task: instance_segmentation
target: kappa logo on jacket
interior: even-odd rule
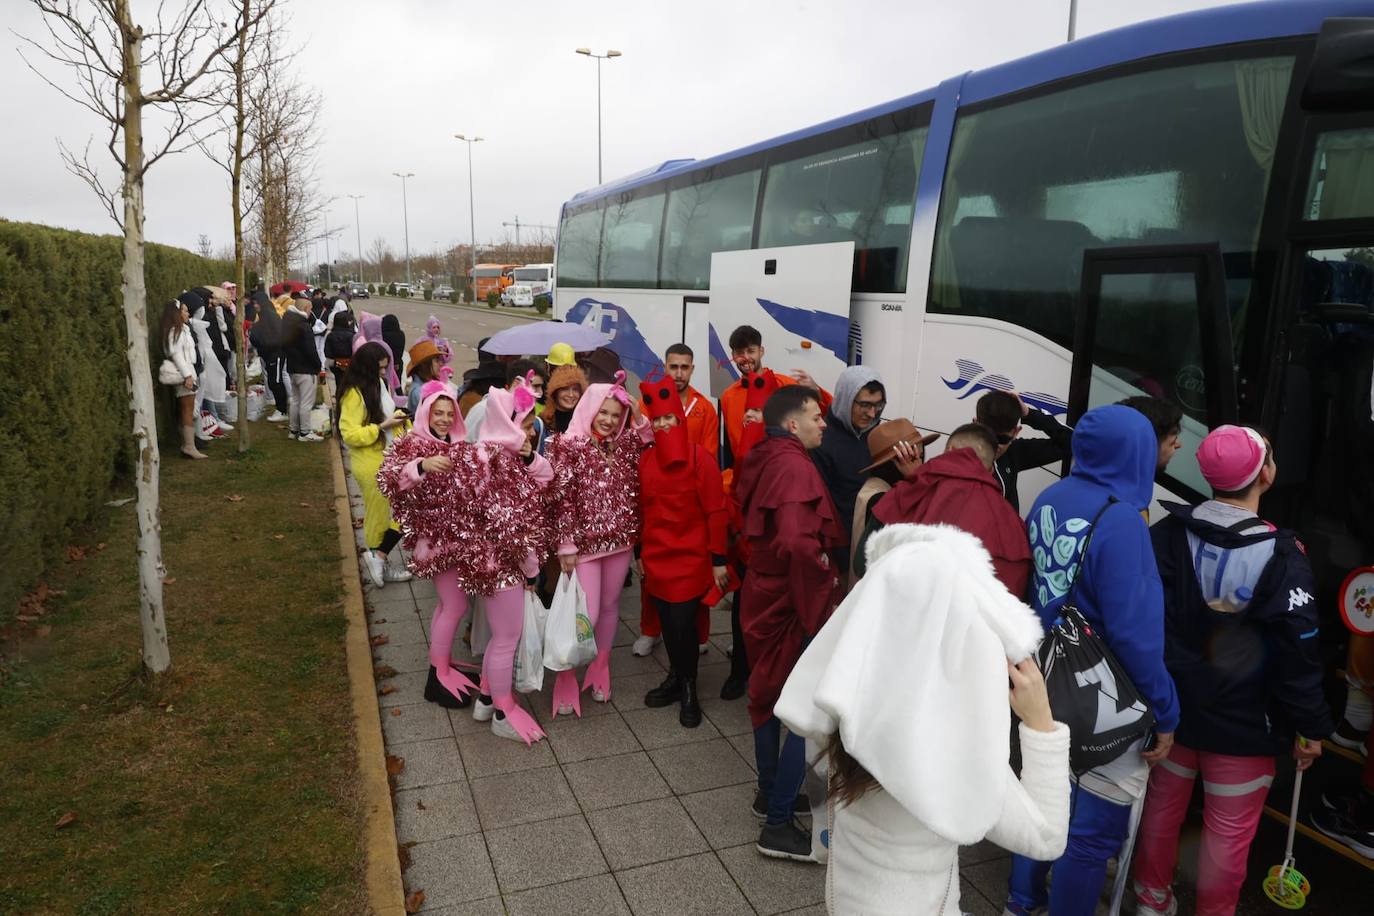
[[[1313,600],[1313,596],[1300,587],[1290,590],[1287,611],[1292,612],[1297,608],[1305,606]]]

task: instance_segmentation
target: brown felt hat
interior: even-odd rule
[[[410,364],[408,368],[408,373],[412,373],[427,360],[442,355],[436,345],[430,339],[426,338],[420,340],[409,349]]]
[[[868,445],[873,462],[868,466],[860,470],[861,474],[867,473],[879,466],[895,459],[896,455],[895,446],[901,442],[915,444],[919,442],[923,449],[940,437],[938,433],[922,435],[912,422],[905,418],[896,418],[878,424],[867,436]]]

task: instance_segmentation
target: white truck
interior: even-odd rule
[[[551,295],[554,273],[554,265],[550,263],[528,264],[512,271],[512,284],[505,289],[502,294],[503,304],[527,307],[533,307],[537,299],[541,297],[551,301]]]

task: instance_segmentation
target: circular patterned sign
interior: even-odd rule
[[[1374,635],[1374,565],[1354,569],[1346,578],[1341,587],[1339,604],[1342,617],[1347,627],[1353,632],[1363,635]]]

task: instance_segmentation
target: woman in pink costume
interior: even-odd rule
[[[442,357],[441,364],[446,365],[451,363],[452,354],[448,340],[441,335],[441,326],[438,318],[432,315],[427,320],[425,338],[431,341],[439,351]]]
[[[512,692],[514,657],[522,633],[526,593],[534,591],[537,574],[546,554],[547,520],[544,491],[554,475],[548,461],[534,450],[536,396],[524,379],[509,390],[493,388],[487,396],[487,409],[477,444],[481,472],[474,482],[470,504],[477,537],[475,549],[481,554],[482,573],[472,576],[470,591],[480,595],[492,635],[483,655],[480,695],[473,706],[473,718],[479,722],[490,720],[494,735],[533,743],[545,734],[517,701]]]
[[[575,574],[587,598],[588,613],[594,626],[598,657],[588,666],[581,690],[590,690],[595,701],[606,702],[610,696],[610,655],[619,619],[618,601],[640,531],[638,500],[638,463],[641,452],[653,436],[648,422],[636,412],[624,386],[625,372],[617,371],[614,383],[590,385],[577,405],[566,432],[551,435],[544,450],[555,472],[550,494],[554,541],[562,572]],[[580,698],[574,671],[562,671],[556,679],[552,703],[555,715],[580,713]]]
[[[456,536],[461,526],[453,524],[467,512],[468,482],[461,469],[472,467],[476,460],[476,447],[465,442],[465,426],[457,408],[457,392],[447,380],[452,373],[447,370],[441,380],[425,383],[412,430],[389,444],[377,475],[377,487],[390,501],[393,515],[401,524],[404,545],[411,554],[409,564],[414,575],[432,578],[438,597],[431,626],[429,675],[424,694],[425,699],[448,708],[463,708],[476,685],[452,664],[451,653],[454,636],[467,607],[461,571],[473,546],[467,538]]]

